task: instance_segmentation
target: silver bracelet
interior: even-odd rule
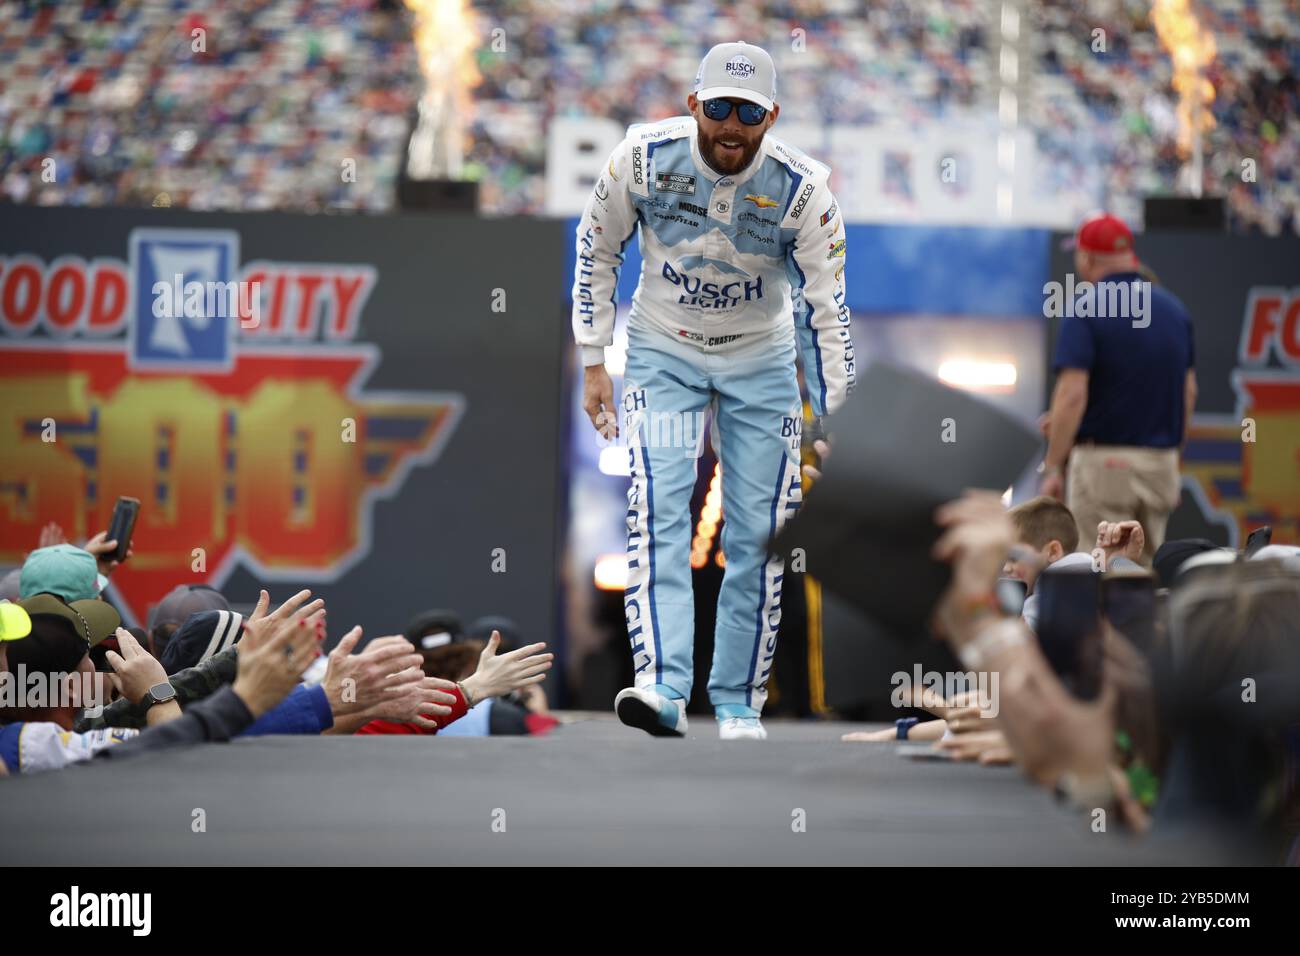
[[[1028,642],[1025,630],[1018,618],[1001,618],[986,625],[976,637],[958,650],[958,655],[964,666],[973,671],[987,670],[988,661],[997,654],[1012,648],[1022,646]]]

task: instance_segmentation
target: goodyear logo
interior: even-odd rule
[[[137,229],[129,236],[127,260],[63,255],[48,263],[32,255],[0,256],[0,559],[16,565],[35,544],[42,522],[54,520],[76,541],[106,527],[117,496],[126,494],[144,501],[133,542],[134,558],[112,576],[110,593],[129,619],[144,621],[147,603],[180,583],[220,584],[241,565],[265,580],[332,582],[369,553],[374,502],[397,493],[412,468],[436,461],[465,408],[464,396],[455,393],[371,391],[363,387],[383,356],[376,345],[355,342],[363,310],[380,277],[373,266],[240,260],[237,231]],[[195,282],[257,289],[257,323],[248,323],[245,305],[202,311],[170,309],[158,290],[175,282],[187,288]],[[195,548],[204,549],[203,572],[195,569]],[[41,440],[53,422],[58,440]]]
[[[1238,401],[1233,416],[1196,414],[1183,457],[1184,481],[1209,517],[1229,525],[1241,545],[1250,530],[1262,525],[1272,525],[1274,543],[1300,543],[1300,289],[1257,287],[1250,290],[1246,301],[1233,384]],[[1254,441],[1243,440],[1247,419],[1254,424]]]

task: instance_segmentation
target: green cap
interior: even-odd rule
[[[42,593],[23,600],[21,606],[29,616],[50,615],[60,617],[70,622],[77,633],[90,647],[113,635],[121,623],[120,615],[112,606],[98,599],[65,602],[53,594]]]
[[[54,594],[68,602],[97,598],[107,582],[107,578],[99,574],[95,556],[84,550],[69,544],[60,544],[31,551],[22,567],[20,578],[20,597],[24,599],[42,593]]]

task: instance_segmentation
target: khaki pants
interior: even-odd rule
[[[1079,530],[1079,551],[1091,551],[1094,547],[1099,523],[1138,520],[1146,534],[1142,563],[1149,568],[1155,551],[1164,541],[1168,517],[1178,504],[1180,495],[1179,451],[1175,448],[1165,449],[1107,445],[1078,445],[1071,450],[1066,485],[1067,504],[1074,516]]]

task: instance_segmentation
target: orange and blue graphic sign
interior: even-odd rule
[[[179,583],[221,584],[239,566],[263,581],[332,582],[370,553],[373,503],[398,492],[412,468],[436,461],[466,407],[461,393],[372,391],[364,386],[382,358],[378,346],[356,341],[363,309],[380,276],[372,266],[239,260],[239,234],[233,230],[135,229],[129,237],[128,260],[61,256],[48,263],[30,254],[0,258],[0,562],[16,564],[36,545],[41,525],[53,520],[78,542],[106,527],[119,494],[142,499],[131,560],[112,575],[111,594],[129,620],[144,621],[148,605]],[[204,308],[188,307],[195,290],[203,294]]]
[[[1251,529],[1272,525],[1274,543],[1300,543],[1300,288],[1255,287],[1247,295],[1233,383],[1238,400],[1235,415],[1196,415],[1183,456],[1184,483],[1190,484],[1211,519],[1221,520],[1230,528],[1230,540],[1240,547]]]

